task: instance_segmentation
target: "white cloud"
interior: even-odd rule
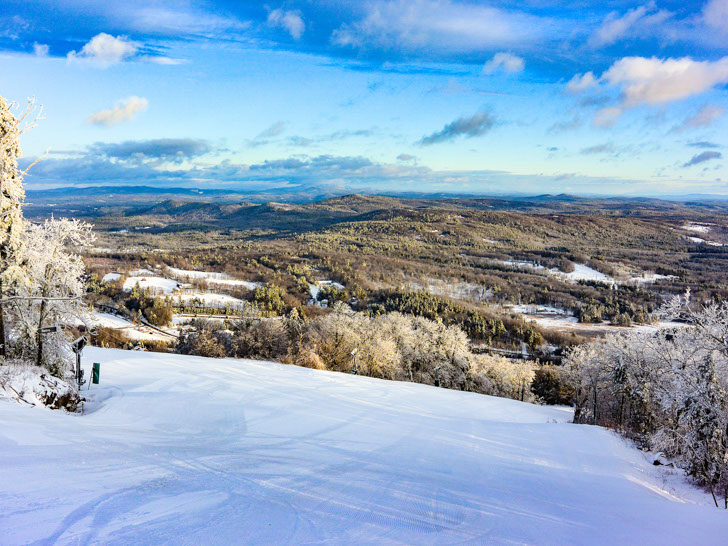
[[[704,23],[709,26],[728,33],[728,0],[711,0],[705,4],[702,14]]]
[[[155,64],[172,66],[177,65],[184,64],[188,61],[184,59],[174,58],[163,56],[145,56],[147,55],[138,57],[138,59]]]
[[[614,63],[602,76],[602,79],[612,85],[621,87],[624,107],[633,107],[644,104],[653,105],[662,104],[700,94],[720,84],[728,83],[728,56],[716,61],[695,61],[688,57],[677,59],[667,59],[635,57],[626,57]]]
[[[332,42],[336,45],[361,49],[377,49],[429,56],[481,52],[497,47],[521,47],[539,41],[553,31],[553,21],[524,13],[470,3],[457,3],[450,0],[396,0],[390,1],[376,0],[368,5],[367,13],[360,21],[343,25],[332,34]]]
[[[305,30],[305,24],[299,12],[295,11],[285,11],[282,9],[277,9],[272,11],[271,11],[268,17],[268,23],[269,25],[285,29],[295,40],[299,40],[302,36]]]
[[[576,74],[567,84],[567,91],[574,93],[579,93],[598,86],[598,80],[591,71],[590,71],[583,74]]]
[[[107,66],[121,62],[133,56],[138,50],[138,44],[122,36],[115,37],[105,33],[100,33],[92,38],[78,53],[74,51],[69,52],[67,56],[70,60],[79,59],[91,61],[103,66]]]
[[[134,119],[138,113],[146,110],[148,106],[148,100],[144,98],[132,96],[118,102],[113,108],[97,112],[88,116],[87,122],[96,125],[110,126],[115,125],[124,121],[129,121]]]
[[[627,32],[632,25],[633,25],[647,13],[647,6],[642,6],[629,10],[624,16],[618,17],[615,11],[606,17],[603,23],[591,37],[589,40],[589,44],[594,47],[613,44]]]
[[[682,132],[687,130],[710,126],[709,125],[714,121],[721,117],[725,114],[726,110],[724,107],[716,105],[705,105],[695,114],[687,118],[677,126],[672,129],[672,132]]]
[[[610,13],[605,19],[602,24],[589,39],[588,44],[592,47],[599,47],[611,45],[630,35],[642,37],[651,30],[671,17],[671,13],[665,10],[656,11],[655,2],[650,2],[644,5],[629,10],[621,17],[615,12]]]
[[[506,52],[499,52],[494,55],[492,59],[485,64],[483,69],[483,73],[488,74],[492,74],[498,70],[501,69],[509,73],[517,73],[523,71],[525,66],[525,62],[523,58]]]
[[[49,46],[45,44],[40,44],[36,42],[33,45],[33,50],[35,55],[41,57],[43,57],[48,56],[49,52]]]

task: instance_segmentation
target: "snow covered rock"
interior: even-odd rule
[[[27,365],[6,365],[0,367],[0,399],[12,400],[32,406],[44,406],[51,409],[64,409],[70,412],[76,412],[82,400],[77,391],[71,384],[50,375],[45,369]]]

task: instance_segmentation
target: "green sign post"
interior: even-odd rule
[[[99,384],[100,378],[100,363],[94,363],[93,365],[92,380],[93,384]]]

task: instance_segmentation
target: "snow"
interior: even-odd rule
[[[571,311],[566,310],[552,306],[532,304],[521,304],[517,305],[506,305],[502,308],[507,312],[520,314],[525,320],[534,322],[539,326],[545,329],[551,329],[563,331],[573,331],[584,334],[622,332],[630,330],[638,330],[656,332],[663,329],[688,327],[687,323],[681,323],[669,321],[661,321],[650,324],[634,324],[629,327],[615,326],[606,321],[599,323],[580,323]]]
[[[228,306],[247,306],[249,302],[223,294],[209,293],[193,293],[174,296],[172,300],[176,303],[183,302],[189,302],[193,300],[200,300],[204,305],[208,305],[213,307]]]
[[[97,312],[92,312],[91,317],[92,323],[97,326],[117,329],[134,327],[133,323],[121,317],[107,313]]]
[[[171,342],[175,338],[174,334],[166,335],[146,326],[141,325],[137,325],[121,317],[107,313],[95,312],[91,312],[91,324],[98,327],[104,327],[120,331],[123,337],[133,341],[156,341]]]
[[[569,273],[559,273],[559,275],[563,276],[571,281],[593,281],[609,283],[615,282],[613,278],[592,268],[582,264],[574,263],[575,270]]]
[[[574,263],[574,271],[567,273],[561,271],[555,268],[547,268],[534,262],[520,261],[501,261],[505,265],[517,268],[529,268],[535,271],[541,271],[561,279],[572,282],[587,281],[592,281],[604,283],[612,285],[653,283],[659,280],[676,278],[675,276],[644,272],[627,278],[618,279],[600,272],[586,265]]]
[[[151,275],[151,276],[155,275],[155,273],[148,269],[145,268],[137,270],[128,273],[131,276],[144,276]]]
[[[344,290],[345,286],[337,282],[329,280],[321,280],[314,284],[310,284],[310,295],[314,302],[316,302],[318,298],[318,295],[322,287],[329,286],[335,288],[339,290]]]
[[[172,275],[185,279],[195,279],[204,280],[211,284],[215,284],[231,286],[241,286],[250,290],[254,290],[262,285],[258,282],[253,282],[234,279],[227,275],[222,273],[211,272],[192,270],[184,270],[171,267],[167,267]]]
[[[586,281],[614,282],[614,279],[594,269],[582,264],[574,264],[575,268],[571,273],[566,273],[554,268],[547,268],[537,263],[525,261],[501,261],[504,265],[517,268],[521,268],[532,269],[536,271],[543,271],[547,273],[573,282]]]
[[[481,301],[490,299],[493,295],[492,289],[487,289],[483,285],[452,279],[425,279],[421,280],[409,280],[406,285],[408,290],[413,291],[425,291],[430,294],[458,299],[474,301]]]
[[[520,314],[535,316],[562,317],[570,322],[576,322],[577,320],[570,311],[559,308],[553,306],[532,304],[521,304],[517,305],[513,305],[508,308],[509,311]]]
[[[193,270],[184,270],[172,267],[168,267],[169,272],[176,276],[189,278],[194,279],[200,279],[219,278],[223,277],[221,273],[215,273]]]
[[[119,279],[120,279],[122,275],[118,273],[108,273],[102,277],[102,282],[108,282],[106,283],[114,282]]]
[[[160,292],[168,295],[178,289],[179,283],[174,280],[161,277],[151,276],[131,276],[126,279],[123,286],[123,291],[130,291],[137,285],[143,289],[150,289],[155,292]]]
[[[536,270],[547,270],[544,266],[534,263],[535,262],[521,261],[505,260],[500,262],[503,264],[510,267],[521,268],[528,268]]]
[[[629,284],[645,284],[654,283],[660,280],[673,279],[677,279],[678,277],[674,275],[666,275],[654,273],[645,273],[641,276],[635,276],[630,278],[627,282]]]
[[[607,429],[566,423],[571,411],[408,383],[401,383],[259,362],[87,348],[82,359],[88,373],[91,362],[101,362],[101,383],[87,392],[86,415],[70,415],[0,401],[0,526],[3,546],[34,543],[53,544],[409,543],[618,544],[718,544],[728,533],[726,513],[710,506],[710,496],[668,477],[645,456]]]
[[[701,233],[708,233],[711,229],[710,225],[698,224],[691,222],[683,226],[683,229],[690,231]]]
[[[232,279],[217,279],[213,278],[207,280],[208,283],[215,284],[231,286],[241,286],[246,288],[249,290],[254,290],[263,285],[259,282],[255,282]]]
[[[18,403],[41,408],[47,408],[46,403],[56,408],[63,405],[60,399],[72,395],[76,398],[74,394],[74,388],[69,383],[51,376],[44,368],[26,365],[8,365],[0,367],[0,402],[12,401]]]

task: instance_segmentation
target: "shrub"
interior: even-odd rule
[[[544,365],[536,368],[530,391],[541,401],[546,404],[555,405],[567,405],[573,403],[574,392],[573,388],[562,377],[562,371],[560,367],[549,365]]]

